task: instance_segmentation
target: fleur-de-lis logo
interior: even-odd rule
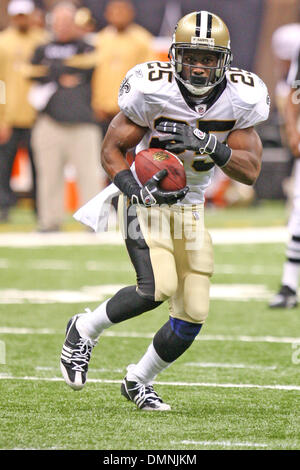
[[[121,96],[125,93],[129,93],[131,89],[131,85],[130,85],[129,81],[132,75],[125,77],[120,86],[119,95],[120,96]]]

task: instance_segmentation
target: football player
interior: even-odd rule
[[[152,384],[157,375],[173,363],[190,347],[205,321],[209,310],[209,289],[213,266],[211,239],[203,224],[204,193],[211,180],[215,166],[219,166],[229,177],[251,186],[259,175],[261,164],[262,144],[253,126],[267,119],[269,111],[269,99],[265,84],[255,74],[236,68],[230,68],[232,58],[229,33],[225,23],[216,15],[203,10],[185,15],[177,24],[169,54],[170,62],[150,62],[138,65],[129,71],[120,88],[119,100],[120,112],[111,123],[102,146],[102,165],[121,194],[119,201],[119,212],[124,229],[126,246],[137,275],[137,285],[125,287],[93,311],[77,315],[70,319],[61,356],[61,369],[66,383],[76,390],[81,389],[85,384],[91,352],[102,332],[111,326],[156,308],[164,301],[169,301],[169,319],[155,335],[145,354],[138,363],[129,365],[121,387],[122,395],[144,410],[170,410],[169,406],[155,392]],[[167,192],[160,189],[159,182],[167,175],[165,170],[160,171],[143,186],[139,184],[133,166],[129,168],[125,158],[127,150],[136,146],[137,151],[151,147],[164,148],[178,155],[184,164],[188,186],[180,190]],[[153,226],[158,227],[160,219],[167,231],[152,230]],[[178,227],[183,229],[178,237]],[[151,224],[147,223],[151,214]]]
[[[281,75],[276,88],[277,107],[282,121],[283,135],[283,142],[289,147],[292,159],[294,157],[293,170],[293,191],[291,196],[292,208],[288,223],[289,239],[286,245],[286,257],[283,267],[280,287],[278,291],[270,300],[269,307],[273,309],[282,308],[288,309],[297,307],[298,303],[298,298],[297,293],[299,281],[300,269],[300,160],[299,143],[300,145],[299,119],[299,103],[294,102],[294,95],[299,102],[299,91],[295,89],[299,87],[298,83],[293,82],[300,79],[300,56],[299,52],[300,40],[300,24],[294,23],[282,26],[276,30],[273,36],[273,46],[274,54],[277,59],[276,63],[278,71]]]

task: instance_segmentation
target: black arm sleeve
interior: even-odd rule
[[[130,200],[133,195],[134,195],[138,197],[139,199],[140,192],[140,188],[131,171],[131,170],[127,169],[129,170],[123,170],[116,174],[114,178],[113,182]]]

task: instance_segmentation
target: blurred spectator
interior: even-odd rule
[[[46,26],[45,15],[46,15],[45,11],[40,8],[35,8],[31,16],[31,24],[39,28],[45,28]]]
[[[83,204],[97,194],[104,184],[104,174],[99,162],[101,139],[101,130],[94,117],[91,105],[91,81],[97,58],[94,48],[78,38],[78,32],[74,21],[76,10],[72,3],[60,2],[53,10],[50,18],[53,40],[36,49],[32,62],[32,73],[38,82],[31,92],[31,100],[40,111],[33,133],[33,146],[38,179],[37,193],[38,209],[38,229],[43,232],[60,230],[64,215],[64,204],[65,170],[67,162],[75,168],[79,192],[79,205]]]
[[[134,23],[135,11],[134,7],[130,0],[110,0],[107,5],[105,11],[105,17],[108,25],[96,35],[96,46],[99,50],[100,56],[100,62],[95,72],[93,83],[93,106],[105,132],[112,118],[119,112],[118,101],[118,94],[120,85],[128,70],[137,64],[156,59],[152,44],[153,38],[151,34],[141,26]]]
[[[95,31],[96,27],[96,23],[91,13],[91,12],[88,8],[82,7],[77,10],[75,17],[75,23],[78,29],[78,35],[86,42],[90,44],[94,44],[96,35]]]
[[[49,11],[53,10],[56,5],[60,3],[61,3],[62,0],[34,0],[34,2],[37,8],[45,11]],[[81,6],[82,0],[68,0],[68,3],[72,3],[75,5],[73,6],[79,7],[80,4]]]
[[[10,208],[16,204],[16,196],[10,186],[10,181],[14,159],[19,147],[27,148],[31,163],[33,182],[33,195],[35,200],[35,171],[30,141],[31,137],[31,131],[35,118],[35,111],[29,103],[27,97],[30,84],[23,75],[23,64],[29,60],[35,48],[45,39],[46,32],[31,25],[31,15],[35,9],[32,0],[12,0],[8,5],[8,14],[10,18],[10,25],[0,33],[0,79],[5,83],[6,91],[6,103],[0,106],[0,221],[4,222],[8,220]]]

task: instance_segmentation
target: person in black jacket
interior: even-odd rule
[[[104,173],[99,164],[99,159],[101,139],[101,130],[93,114],[91,103],[91,81],[98,58],[94,47],[77,38],[77,30],[74,20],[76,9],[72,4],[63,2],[56,5],[51,14],[51,27],[53,34],[53,40],[42,46],[37,48],[32,59],[31,78],[35,78],[36,82],[30,94],[31,101],[40,113],[33,131],[32,143],[34,148],[38,178],[37,197],[39,221],[38,230],[43,231],[56,231],[60,229],[63,221],[64,213],[64,184],[66,172],[66,163],[71,168],[76,170],[76,177],[79,193],[79,204],[84,203],[96,195],[105,183]]]

